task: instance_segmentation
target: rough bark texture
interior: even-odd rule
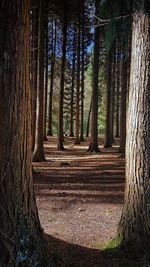
[[[107,148],[111,147],[112,145],[111,123],[111,103],[112,105],[111,97],[112,75],[112,50],[110,50],[107,57],[107,63],[106,77],[107,81],[106,98],[106,111],[105,128],[105,134],[104,147]]]
[[[31,95],[29,83],[29,0],[18,1],[14,0],[6,0],[0,2],[0,89],[1,92],[0,97],[0,266],[34,266],[36,261],[40,266],[40,260],[42,252],[41,232],[33,191],[32,169],[31,160],[32,137],[31,132]]]
[[[79,101],[80,97],[80,42],[81,44],[80,40],[81,34],[80,36],[81,31],[80,26],[80,14],[79,17],[79,22],[77,36],[78,40],[77,55],[77,79],[76,96],[76,117],[75,134],[75,144],[80,144],[79,131],[80,121],[79,116],[80,118],[80,109],[79,107],[80,103],[80,99]]]
[[[127,129],[126,162],[126,179],[125,202],[119,228],[119,232],[123,247],[129,254],[134,253],[138,256],[147,252],[149,255],[150,239],[150,179],[149,175],[150,161],[150,157],[149,153],[150,149],[150,135],[149,137],[150,129],[150,109],[149,104],[150,98],[149,75],[149,51],[150,47],[149,26],[149,16],[142,11],[138,11],[133,15],[132,38],[131,72],[130,81],[129,106],[128,111]]]
[[[99,39],[100,35],[100,29],[98,26],[96,29],[95,27],[94,42],[94,55],[93,74],[93,83],[92,98],[92,102],[91,127],[91,138],[89,147],[88,151],[91,152],[99,152],[98,141],[98,86],[99,68],[99,59],[100,41]],[[98,0],[96,0],[95,7],[95,15],[98,16],[99,16],[99,9],[100,1]]]
[[[36,130],[35,147],[33,155],[33,161],[37,161],[37,162],[41,161],[45,161],[44,148],[43,142],[43,138],[44,126],[43,128],[44,122],[44,37],[45,17],[45,2],[44,2],[41,0],[40,1],[39,20],[39,25],[38,44],[38,79],[37,98],[37,111],[36,126]]]
[[[68,0],[65,0],[64,7],[64,15],[63,32],[63,38],[62,55],[61,73],[60,84],[60,91],[59,108],[59,114],[58,131],[58,142],[57,149],[60,150],[64,150],[63,141],[63,113],[64,107],[63,109],[64,99],[64,83],[65,69],[66,53],[67,35],[68,17]]]

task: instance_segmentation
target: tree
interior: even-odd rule
[[[46,266],[41,261],[43,250],[42,234],[33,193],[32,167],[31,160],[32,141],[31,130],[31,95],[29,81],[29,0],[18,1],[10,0],[6,0],[0,2],[0,81],[1,94],[0,95],[0,185],[0,261],[0,266],[35,266],[35,262],[39,266]]]
[[[99,152],[98,143],[98,125],[97,127],[98,121],[98,86],[99,68],[99,50],[100,46],[99,42],[100,32],[100,28],[98,27],[95,28],[94,39],[94,55],[93,74],[93,83],[92,98],[91,125],[91,138],[89,147],[88,151],[91,152]],[[95,14],[97,18],[99,15],[100,1],[98,0],[96,0],[95,5]]]
[[[36,131],[35,148],[33,154],[33,161],[45,161],[44,148],[43,142],[44,130],[44,82],[44,39],[45,19],[45,1],[40,0],[39,20],[39,25],[38,44],[38,78],[37,97],[37,110],[36,127]]]
[[[150,242],[150,186],[149,178],[150,170],[150,157],[149,159],[150,144],[149,139],[150,127],[149,123],[150,119],[150,110],[149,99],[150,95],[149,78],[149,51],[150,47],[149,24],[149,16],[144,7],[145,1],[136,1],[137,8],[133,15],[132,36],[131,68],[130,79],[129,101],[127,125],[127,134],[126,157],[126,178],[125,201],[120,223],[119,226],[119,234],[121,245],[129,254],[133,254],[139,256],[149,252]]]
[[[63,26],[63,30],[62,53],[62,60],[61,71],[60,88],[59,106],[59,111],[58,128],[58,140],[57,149],[60,150],[64,150],[63,141],[63,107],[64,89],[64,81],[65,69],[66,53],[67,35],[68,17],[68,0],[65,0],[64,5],[64,11]]]

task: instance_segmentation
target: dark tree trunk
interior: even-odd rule
[[[118,138],[119,138],[120,134],[119,130],[120,128],[119,120],[120,116],[119,107],[120,109],[120,78],[121,68],[120,70],[121,64],[120,65],[121,60],[119,54],[120,50],[119,49],[119,39],[117,39],[116,52],[117,53],[116,60],[117,62],[116,63],[117,67],[116,65],[117,70],[115,71],[117,71],[116,76],[116,132],[115,137]]]
[[[43,138],[46,142],[48,140],[47,137],[46,133],[47,133],[47,106],[47,102],[48,86],[48,9],[46,12],[45,30],[45,83],[44,90],[45,88],[44,95],[44,134]]]
[[[112,75],[112,51],[111,49],[108,53],[107,59],[107,63],[106,78],[107,82],[106,97],[106,110],[105,127],[105,134],[104,147],[107,148],[111,147],[112,145],[111,123],[111,97]]]
[[[92,104],[92,99],[91,97],[90,107],[88,115],[87,128],[86,137],[89,137],[90,121],[91,116]]]
[[[128,64],[127,55],[125,47],[123,47],[123,51],[122,68],[122,76],[121,93],[121,102],[120,119],[120,153],[125,154],[126,134],[126,97],[128,81],[128,77],[127,73],[128,69]]]
[[[0,266],[34,266],[35,262],[40,266],[46,266],[41,261],[43,243],[41,236],[42,236],[33,190],[31,153],[32,147],[31,122],[31,94],[29,80],[29,0],[18,1],[12,0],[0,1],[0,79],[0,166]]]
[[[85,62],[84,64],[85,56],[85,42],[84,44],[85,37],[84,20],[84,5],[83,3],[82,14],[82,62],[81,79],[81,125],[80,140],[81,142],[84,141],[84,76]]]
[[[80,118],[79,120],[80,114],[80,106],[79,108],[80,104],[80,49],[81,39],[80,41],[81,34],[80,17],[80,13],[79,15],[79,22],[77,34],[78,41],[77,54],[77,79],[76,96],[76,119],[75,136],[75,142],[73,143],[78,144],[80,144],[79,132]]]
[[[69,135],[70,137],[74,137],[74,131],[73,133],[74,124],[73,126],[74,120],[73,122],[74,114],[74,96],[75,80],[75,75],[76,59],[76,34],[77,36],[76,31],[76,29],[74,29],[74,34],[73,49],[73,56],[72,71],[72,79],[71,94],[71,108],[70,123],[70,131]]]
[[[150,47],[149,24],[149,16],[142,11],[138,11],[133,14],[132,39],[131,72],[130,81],[130,87],[129,98],[127,134],[126,157],[126,178],[125,201],[122,215],[119,227],[120,240],[122,241],[122,247],[126,250],[128,254],[132,254],[132,253],[138,257],[146,253],[149,255],[150,239],[150,180],[149,176],[150,172],[150,135],[150,108],[149,101],[150,97],[149,76],[150,71],[149,68],[149,53]]]
[[[98,141],[98,89],[99,71],[99,61],[100,39],[100,28],[98,27],[95,28],[94,41],[94,55],[93,74],[93,80],[92,99],[92,111],[91,118],[91,138],[88,151],[91,152],[99,152]],[[99,10],[100,2],[99,0],[96,0],[95,7],[95,14],[98,18],[99,14]]]
[[[37,69],[38,47],[38,21],[39,11],[37,5],[37,0],[33,1],[33,8],[32,13],[33,11],[32,29],[32,50],[33,48],[32,55],[32,151],[34,151],[35,143],[35,139],[36,121],[36,115],[37,91]]]
[[[68,0],[65,0],[64,5],[64,14],[63,31],[63,36],[62,55],[61,75],[60,84],[60,91],[59,108],[59,113],[58,130],[58,140],[57,149],[60,150],[64,150],[63,141],[64,137],[63,132],[63,113],[64,95],[64,83],[65,69],[66,53],[67,35],[68,17]]]
[[[44,39],[45,19],[45,5],[43,1],[41,0],[40,1],[39,20],[39,26],[38,45],[38,79],[37,98],[37,109],[36,128],[36,134],[35,147],[33,155],[33,161],[37,162],[44,161],[45,161],[44,148],[43,142],[43,138],[44,126],[43,128],[44,122],[44,75]]]
[[[116,46],[116,43],[114,43],[112,54],[113,58],[112,71],[112,79],[111,77],[112,83],[111,98],[111,142],[113,143],[115,142],[114,137],[114,121],[115,105],[115,95],[116,79],[116,48],[115,50]]]
[[[55,24],[53,23],[54,21],[52,21],[52,39],[53,39],[52,42],[54,42],[52,46],[53,46],[52,50],[51,67],[51,72],[50,87],[49,102],[48,123],[48,130],[47,135],[52,136],[53,136],[52,121],[52,117],[53,111],[52,107],[53,99],[53,90],[54,78],[55,62],[56,53],[57,31],[57,24],[55,20]],[[55,25],[55,31],[54,33],[53,27],[54,27],[53,25]]]

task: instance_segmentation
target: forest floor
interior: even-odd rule
[[[56,266],[65,267],[81,267],[122,266],[145,266],[140,264],[131,262],[126,262],[126,259],[119,258],[115,258],[110,254],[104,254],[100,249],[110,238],[114,236],[117,229],[117,225],[120,219],[123,201],[124,187],[125,161],[118,152],[118,146],[116,142],[113,148],[105,149],[100,146],[101,152],[97,154],[87,154],[88,144],[87,140],[79,145],[73,145],[73,139],[65,139],[65,151],[56,151],[57,139],[52,136],[45,144],[46,162],[38,163],[33,164],[35,172],[34,177],[36,200],[41,224],[46,234],[46,238],[50,241],[49,244],[51,252],[58,261]]]

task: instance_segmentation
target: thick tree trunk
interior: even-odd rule
[[[99,152],[98,141],[98,89],[99,71],[99,61],[100,39],[100,28],[98,27],[95,28],[94,39],[94,55],[93,74],[93,81],[92,100],[92,111],[91,118],[91,138],[88,151],[91,152]],[[99,14],[99,10],[100,2],[99,0],[96,0],[95,7],[95,14],[98,18]]]
[[[45,161],[44,148],[43,142],[43,138],[44,126],[43,128],[44,122],[44,37],[45,17],[45,5],[43,1],[41,0],[40,1],[39,19],[39,23],[38,48],[38,79],[37,98],[37,109],[36,128],[36,132],[35,147],[33,155],[33,161],[37,161],[37,162],[41,161]]]
[[[108,53],[107,60],[107,68],[106,72],[107,78],[106,77],[107,81],[106,98],[106,110],[105,127],[105,134],[104,147],[107,148],[111,147],[112,145],[111,123],[111,101],[111,93],[112,87],[111,89],[112,83],[112,51],[111,49]]]
[[[46,142],[48,140],[47,137],[46,133],[47,133],[47,106],[47,102],[48,86],[48,9],[46,12],[45,30],[45,83],[44,88],[45,86],[44,95],[44,134],[43,138]]]
[[[64,107],[63,109],[64,99],[64,83],[65,69],[66,53],[67,35],[68,17],[68,0],[65,0],[64,5],[64,15],[63,32],[63,38],[62,55],[62,59],[61,72],[60,87],[60,91],[59,108],[59,113],[58,130],[58,140],[57,149],[60,150],[64,150],[63,141],[64,137],[63,132],[63,113]]]
[[[139,256],[145,253],[149,254],[150,240],[150,179],[149,175],[150,163],[150,108],[149,101],[150,97],[149,76],[150,71],[149,66],[150,36],[149,38],[149,16],[142,11],[139,11],[133,14],[132,39],[131,72],[130,81],[129,103],[128,114],[126,156],[126,180],[125,201],[122,215],[119,227],[119,232],[123,248],[130,254],[134,253],[134,255]]]
[[[80,14],[79,16],[79,22],[77,36],[78,40],[77,55],[77,79],[76,96],[76,118],[75,137],[75,141],[74,143],[76,144],[80,144],[79,131],[80,121],[79,116],[80,118],[80,107],[79,109],[80,101],[80,48],[81,40],[80,42],[81,33],[80,35],[81,31],[80,20]]]
[[[52,43],[53,41],[52,48],[53,46],[52,50],[51,67],[51,71],[50,88],[49,101],[48,122],[48,130],[47,135],[52,136],[53,136],[52,121],[53,107],[52,109],[53,97],[53,90],[54,78],[55,64],[56,50],[57,34],[57,24],[55,20],[55,24],[53,19],[52,24],[52,40],[53,38]],[[54,30],[54,26],[55,25],[55,33]]]
[[[31,95],[29,81],[29,0],[18,1],[12,0],[0,1],[0,79],[0,167],[0,266],[34,266],[35,262],[40,266],[45,266],[45,264],[41,263],[42,249],[41,231],[33,191],[31,152],[32,148],[31,121]]]
[[[38,47],[38,23],[39,11],[37,5],[37,1],[33,1],[33,11],[32,30],[32,50],[33,48],[32,57],[32,151],[34,151],[35,143],[35,138],[36,120],[36,116],[37,98],[37,69]]]
[[[85,37],[84,20],[84,5],[83,3],[82,14],[82,62],[81,79],[81,125],[80,140],[81,142],[84,141],[84,77],[85,79],[84,75],[85,63],[84,64],[85,54],[85,45],[84,40],[85,42]]]
[[[74,137],[74,131],[73,133],[74,123],[74,119],[73,121],[74,117],[74,97],[75,81],[75,75],[76,59],[76,34],[77,36],[76,31],[76,29],[74,29],[74,35],[73,50],[73,55],[72,70],[72,78],[71,93],[71,108],[70,123],[70,128],[69,132],[70,131],[69,135],[70,137]]]

